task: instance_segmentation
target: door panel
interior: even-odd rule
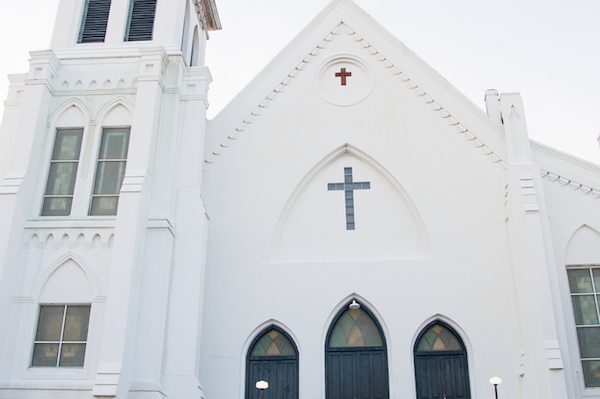
[[[388,399],[389,395],[388,383],[387,360],[386,351],[345,351],[329,352],[327,355],[327,379],[326,383],[327,393],[327,399]]]
[[[426,355],[422,356],[418,355],[415,358],[415,369],[417,392],[417,399],[460,399],[470,399],[470,394],[467,363],[464,353],[456,355]]]
[[[295,360],[251,360],[249,363],[247,390],[246,399],[259,399],[259,392],[255,387],[256,381],[263,380],[268,381],[270,387],[264,393],[263,399],[298,399],[298,372],[297,365]]]

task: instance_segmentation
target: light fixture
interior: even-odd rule
[[[257,381],[255,386],[257,390],[263,391],[269,388],[269,384],[268,382],[263,380],[258,380],[260,381]]]
[[[354,310],[358,309],[362,306],[360,304],[356,302],[357,301],[353,299],[353,301],[348,305],[349,309]]]
[[[494,376],[489,379],[489,383],[493,385],[494,386],[495,398],[496,399],[498,399],[498,384],[499,386],[502,382],[502,380],[500,377]]]

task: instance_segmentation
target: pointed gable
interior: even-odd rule
[[[354,46],[346,50],[365,60],[375,63],[378,69],[385,70],[387,74],[402,83],[403,88],[419,100],[423,107],[454,128],[459,137],[468,142],[479,152],[504,168],[505,146],[502,140],[500,126],[491,120],[488,116],[401,42],[350,0],[334,0],[270,63],[213,120],[209,122],[208,138],[205,153],[205,163],[212,164],[227,154],[227,149],[235,145],[238,140],[247,139],[249,127],[270,111],[277,100],[287,95],[288,88],[298,82],[300,75],[316,73],[313,66],[332,61],[326,58],[327,50],[334,48],[346,37]]]

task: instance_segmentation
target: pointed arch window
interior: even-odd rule
[[[263,331],[252,343],[248,352],[246,370],[246,399],[298,399],[298,351],[291,337],[278,327],[272,326]],[[260,397],[259,392],[255,387],[255,383],[261,380],[268,381],[269,389]]]
[[[441,398],[470,399],[470,390],[466,349],[458,334],[448,325],[440,321],[435,321],[424,328],[417,340],[414,351],[415,361],[415,372],[417,399],[434,399]]]
[[[600,265],[593,265],[591,266],[569,266],[567,271],[578,339],[580,356],[585,386],[587,388],[600,388]]]
[[[389,399],[389,390],[386,342],[380,326],[369,310],[362,305],[353,301],[340,311],[334,320],[329,330],[326,345],[326,399],[342,399],[356,397],[367,399]]]

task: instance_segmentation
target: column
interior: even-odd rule
[[[500,105],[508,147],[508,224],[509,240],[516,281],[521,325],[522,347],[521,363],[522,397],[534,399],[551,398],[561,399],[568,397],[558,336],[557,322],[554,311],[550,275],[554,260],[548,227],[544,222],[545,212],[545,203],[540,173],[532,158],[531,147],[527,131],[524,108],[520,94],[508,93],[501,96]]]
[[[151,190],[151,159],[157,135],[162,97],[162,83],[167,65],[168,59],[162,48],[147,48],[141,50],[142,55],[139,62],[138,83],[135,108],[131,129],[127,167],[120,195],[118,214],[115,229],[115,239],[108,283],[108,294],[102,339],[101,355],[93,392],[93,396],[115,397],[126,397],[131,381],[131,366],[135,344],[140,285],[144,266],[144,252],[147,241],[147,211],[150,198],[148,194]]]

